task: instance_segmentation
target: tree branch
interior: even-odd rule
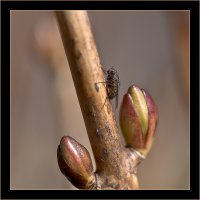
[[[140,156],[129,151],[131,150],[123,147],[118,130],[113,112],[109,112],[108,107],[111,107],[109,100],[103,107],[107,95],[105,87],[102,83],[97,85],[94,83],[105,81],[99,58],[88,18],[86,11],[55,11],[61,34],[63,43],[70,67],[71,72],[85,123],[87,131],[95,158],[97,168],[96,175],[96,189],[135,189],[138,187],[137,178],[134,173],[135,167],[139,161]]]

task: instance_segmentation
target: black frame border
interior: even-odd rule
[[[199,102],[199,94],[197,97],[197,91],[199,91],[199,33],[199,1],[163,1],[131,1],[116,2],[110,1],[103,2],[97,1],[72,1],[45,1],[41,2],[37,1],[20,1],[1,1],[1,42],[2,46],[1,57],[2,73],[1,71],[2,85],[2,109],[3,115],[2,119],[1,150],[1,173],[2,177],[1,192],[1,197],[6,199],[10,198],[31,199],[41,198],[48,199],[68,199],[66,198],[74,199],[78,198],[99,199],[109,198],[114,199],[139,199],[146,198],[161,199],[165,198],[198,199],[199,195],[199,151],[197,152],[199,145],[199,122],[197,113]],[[10,190],[10,73],[9,69],[10,63],[10,38],[8,34],[10,35],[10,10],[64,10],[62,9],[79,10],[149,10],[190,10],[190,140],[190,190],[147,190],[125,191],[121,190],[115,191],[81,190]]]

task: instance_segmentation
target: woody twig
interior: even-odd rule
[[[133,150],[132,148],[125,148],[122,143],[113,112],[109,112],[106,105],[102,107],[107,97],[107,91],[103,84],[98,84],[98,88],[96,83],[105,81],[98,54],[91,29],[89,19],[86,11],[56,11],[55,13],[62,38],[63,43],[69,64],[75,87],[82,113],[94,155],[97,169],[96,172],[94,172],[88,151],[74,139],[68,136],[63,137],[58,148],[58,160],[61,171],[76,187],[87,189],[138,189],[138,183],[136,175],[136,167],[143,158],[144,156],[138,151]],[[143,99],[147,100],[145,91],[142,95],[139,92],[139,100],[143,94]],[[147,122],[149,122],[148,113],[147,111]],[[131,141],[127,144],[131,147]],[[141,91],[137,87],[136,91]],[[110,100],[106,102],[110,105]],[[138,149],[141,149],[139,145]]]

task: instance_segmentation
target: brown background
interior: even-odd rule
[[[88,11],[101,61],[102,66],[109,67],[113,66],[117,69],[121,83],[119,97],[119,103],[130,84],[135,84],[149,91],[157,105],[159,113],[159,122],[153,147],[148,157],[140,166],[138,170],[138,176],[141,189],[189,189],[189,111],[188,107],[189,85],[189,45],[189,23],[189,12],[145,11]],[[56,158],[56,149],[62,135],[70,135],[82,144],[92,153],[72,80],[67,61],[64,55],[57,27],[51,29],[51,24],[55,18],[51,11],[11,11],[11,18],[11,189],[75,189],[59,171]],[[118,115],[118,108],[115,115]],[[49,51],[49,47],[54,50]]]

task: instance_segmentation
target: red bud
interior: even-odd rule
[[[88,189],[93,187],[95,182],[95,179],[93,171],[93,167],[91,159],[89,153],[85,147],[69,136],[63,136],[61,140],[59,147],[58,145],[57,155],[59,167],[62,173],[70,180],[72,184],[78,188],[85,189],[83,188]]]

